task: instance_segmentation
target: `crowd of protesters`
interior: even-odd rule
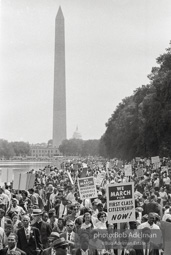
[[[48,166],[44,169],[35,172],[36,179],[34,187],[27,190],[17,191],[13,189],[12,185],[5,184],[0,189],[0,255],[41,255],[64,255],[68,254],[73,255],[107,254],[116,255],[124,255],[128,254],[137,255],[160,255],[165,254],[165,248],[162,241],[158,246],[150,241],[150,233],[148,232],[153,230],[162,231],[163,226],[161,223],[171,223],[171,174],[169,170],[169,164],[166,159],[161,160],[160,164],[152,164],[148,159],[148,164],[144,160],[132,162],[132,176],[127,177],[124,173],[124,163],[117,160],[113,160],[107,163],[103,158],[95,159],[91,158],[89,159],[66,160],[60,164],[60,167]],[[106,189],[106,184],[125,183],[128,182],[134,182],[135,192],[134,191],[135,207],[135,221],[128,222],[120,224],[119,229],[120,233],[129,233],[129,231],[143,231],[147,233],[140,244],[130,244],[128,235],[121,235],[121,241],[119,247],[115,236],[108,234],[118,232],[118,224],[108,224],[108,219]],[[103,173],[104,177],[100,185],[96,185],[97,191],[97,197],[91,199],[87,198],[81,201],[78,187],[77,178],[92,176],[97,180],[99,173]],[[143,168],[143,175],[141,178],[136,174],[139,168]],[[99,232],[104,234],[100,237]]]

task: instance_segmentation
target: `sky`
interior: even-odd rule
[[[99,139],[106,130],[105,124],[111,116],[118,104],[126,97],[132,95],[136,88],[149,83],[147,76],[151,71],[152,67],[157,65],[156,58],[168,48],[171,37],[171,0],[65,0],[1,0],[0,5],[0,88],[0,137],[9,141],[23,141],[31,143],[37,143],[46,142],[52,138],[53,103],[54,67],[55,19],[59,6],[61,6],[65,20],[66,80],[67,122],[67,139],[71,138],[77,126],[84,140],[91,139]]]

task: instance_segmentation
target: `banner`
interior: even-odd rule
[[[160,161],[160,160],[159,156],[154,156],[156,157],[151,157],[152,164],[159,163]]]
[[[127,222],[131,221],[135,221],[135,211],[134,192],[134,185],[133,181],[128,183],[123,183],[111,184],[107,185],[107,206],[108,220],[109,224]]]
[[[96,184],[95,183],[94,177],[85,177],[87,178],[82,178],[78,179],[78,184],[80,196],[81,199],[85,199],[87,198],[91,199],[92,198],[96,198],[97,196]]]
[[[132,166],[130,163],[129,165],[125,165],[124,169],[125,171],[125,176],[132,176]]]
[[[6,169],[2,168],[1,173],[1,182],[5,183],[12,182],[14,177],[13,171],[14,170],[10,168],[9,170],[8,168]]]

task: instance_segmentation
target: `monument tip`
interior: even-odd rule
[[[61,6],[60,5],[57,13],[56,18],[64,18]]]

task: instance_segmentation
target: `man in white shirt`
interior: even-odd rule
[[[20,206],[18,206],[18,200],[16,198],[12,198],[12,207],[8,210],[12,212],[17,212],[18,215],[21,216],[25,214],[25,213],[24,209]]]
[[[55,207],[56,211],[57,218],[62,218],[67,215],[67,204],[68,202],[65,197],[62,197],[61,202],[60,204]]]
[[[65,232],[61,234],[60,233],[60,237],[62,237],[68,242],[69,246],[69,254],[72,254],[73,252],[74,247],[75,249],[75,234],[73,230],[74,228],[74,222],[70,220],[66,221],[66,232]]]
[[[154,223],[155,218],[153,214],[154,213],[149,213],[148,217],[148,221],[143,223],[138,226],[138,229],[148,228],[151,229],[160,229],[158,225]]]

